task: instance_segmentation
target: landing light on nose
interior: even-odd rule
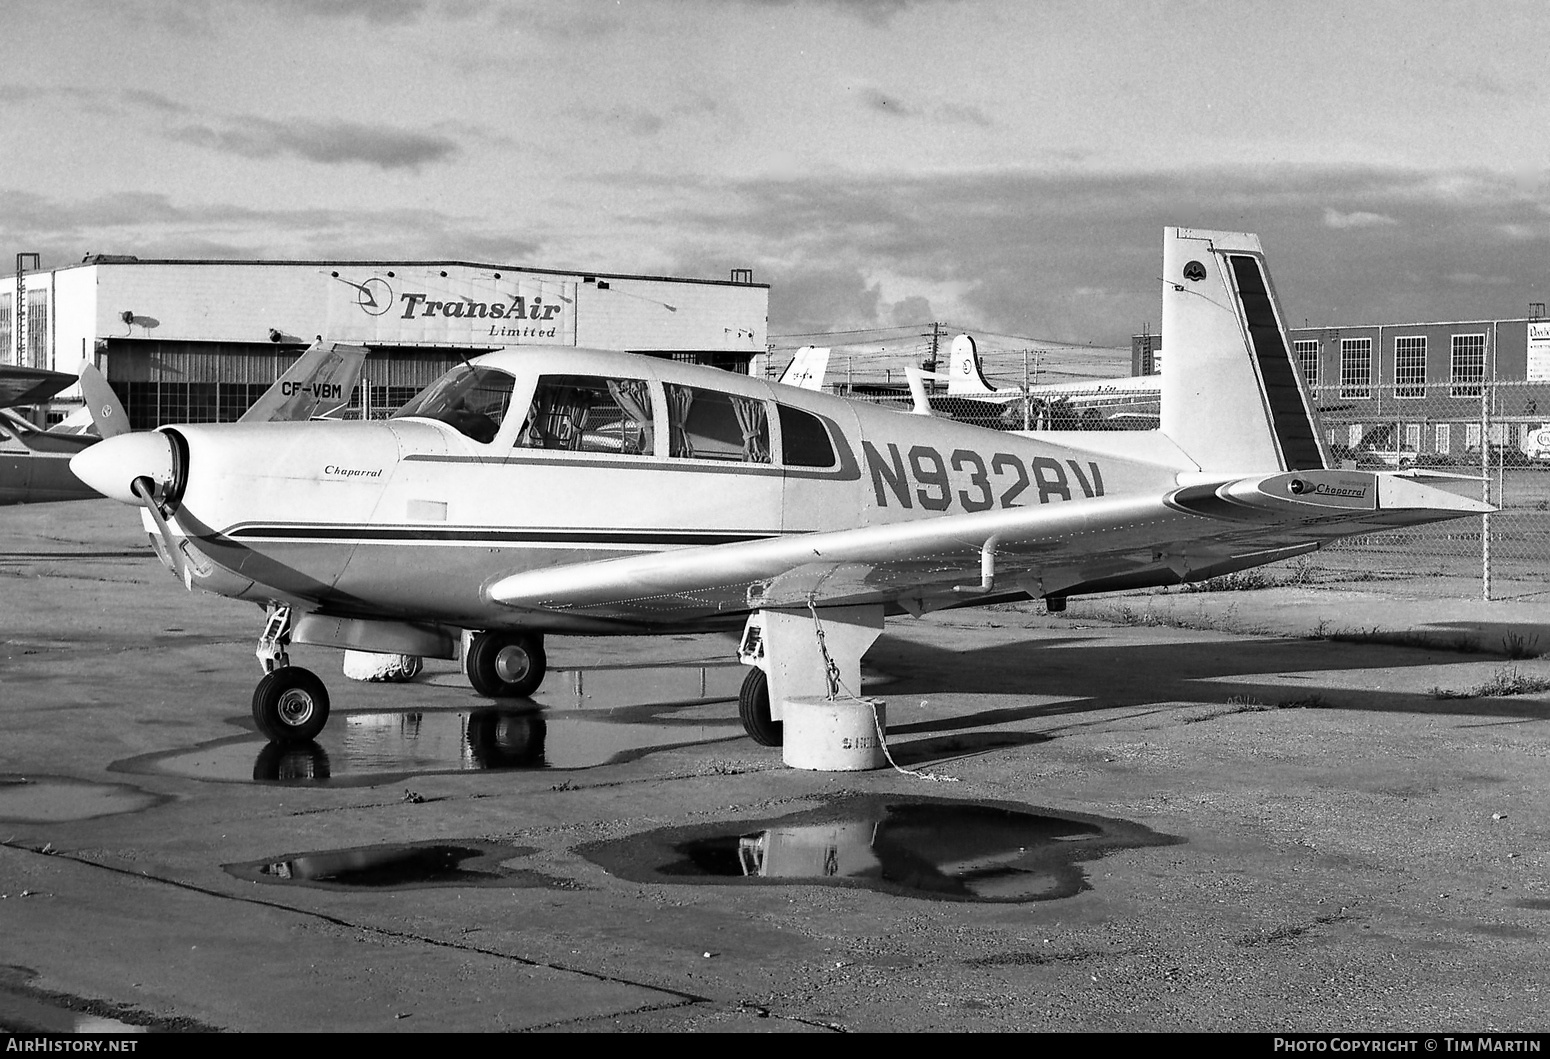
[[[103,440],[79,452],[70,461],[71,471],[85,484],[107,497],[128,504],[140,504],[132,490],[131,483],[138,477],[148,477],[157,487],[164,487],[173,481],[176,472],[171,442],[163,433],[153,431],[125,434]]]

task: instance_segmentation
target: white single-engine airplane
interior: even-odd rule
[[[486,353],[444,375],[385,422],[184,425],[107,440],[74,458],[75,472],[107,495],[144,507],[143,520],[159,556],[187,585],[262,604],[269,617],[257,651],[266,673],[253,694],[254,721],[273,741],[307,741],[323,728],[329,695],[314,673],[288,665],[288,642],[455,659],[481,695],[527,696],[545,676],[544,634],[614,634],[743,628],[739,658],[752,666],[739,698],[742,724],[759,744],[779,744],[786,700],[860,689],[860,660],[890,615],[1039,596],[1058,610],[1071,595],[1193,581],[1309,552],[1334,538],[1486,512],[1488,505],[1379,472],[1331,470],[1312,404],[1293,363],[1258,239],[1250,234],[1166,229],[1163,329],[1170,350],[1159,431],[1013,434],[878,407],[712,369],[621,353],[550,347]]]

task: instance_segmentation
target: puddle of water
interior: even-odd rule
[[[150,1033],[150,1028],[130,1024],[110,1017],[72,1010],[62,1005],[51,1003],[22,993],[0,988],[0,1030],[12,1033],[87,1034],[116,1035]]]
[[[733,701],[746,671],[736,665],[685,665],[556,671],[536,698],[461,710],[445,709],[337,712],[315,744],[286,748],[246,735],[115,763],[114,770],[222,781],[369,783],[395,776],[436,772],[523,769],[580,769],[624,761],[672,747],[736,739],[744,735]],[[445,674],[434,682],[458,680]]]
[[[294,884],[332,890],[392,890],[446,887],[486,887],[575,889],[574,883],[529,870],[509,867],[504,862],[535,853],[535,848],[503,846],[477,840],[385,845],[306,853],[222,866],[230,874],[245,881]]]
[[[51,776],[17,777],[0,777],[0,820],[12,822],[41,823],[74,821],[109,815],[138,811],[160,803],[164,798],[127,785],[95,783]]]
[[[772,820],[672,828],[580,847],[578,852],[617,876],[644,883],[817,883],[865,887],[892,894],[944,900],[1014,902],[1049,900],[1071,896],[1090,888],[1080,864],[1121,849],[1174,844],[1182,840],[1128,822],[1067,814],[1003,803],[980,803],[886,796],[844,798],[823,808]]]

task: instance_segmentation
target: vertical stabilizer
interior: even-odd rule
[[[951,343],[949,357],[949,371],[948,394],[955,396],[974,396],[994,394],[998,392],[983,375],[975,341],[969,334],[960,334]]]
[[[1167,228],[1164,236],[1162,337],[1166,368],[1162,375],[1161,428],[1202,470],[1251,473],[1322,468],[1330,464],[1313,405],[1292,355],[1259,240],[1254,234]]]
[[[823,387],[831,351],[829,347],[802,346],[778,381],[783,384],[805,389],[820,391]]]
[[[358,380],[367,349],[360,346],[317,342],[308,348],[302,355],[238,420],[244,422],[296,421],[332,416],[347,406]]]
[[[89,411],[93,425],[103,439],[130,432],[128,417],[123,407],[100,370],[88,362],[83,362],[79,375],[79,384],[82,392],[85,408]]]

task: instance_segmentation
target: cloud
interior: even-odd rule
[[[352,19],[358,18],[377,25],[390,25],[407,24],[419,21],[432,7],[428,0],[258,0],[261,4],[272,8],[282,15],[292,15],[317,18]],[[454,16],[470,8],[469,4],[446,4],[444,13]]]
[[[890,96],[875,88],[864,88],[860,95],[862,106],[868,110],[897,117],[910,117],[917,116],[919,112],[914,108],[907,105],[897,98]]]
[[[428,208],[382,210],[360,209],[259,209],[236,203],[184,205],[158,193],[116,193],[78,202],[64,202],[31,193],[7,192],[8,210],[0,218],[0,241],[40,253],[46,269],[76,263],[88,252],[127,253],[147,258],[466,260],[506,264],[530,264],[544,259],[543,244],[532,239],[530,226],[519,236],[490,225],[488,218],[469,218]]]
[[[886,26],[898,15],[912,8],[943,3],[957,2],[957,0],[744,0],[754,7],[779,7],[806,6],[816,8],[827,8],[839,13],[852,16],[875,26]]]
[[[704,274],[703,262],[733,260],[753,266],[760,280],[771,282],[771,334],[880,327],[902,322],[895,307],[927,304],[950,324],[1045,340],[1118,346],[1160,318],[1160,229],[1166,225],[1258,232],[1289,316],[1294,323],[1404,322],[1521,315],[1528,300],[1545,300],[1544,256],[1550,232],[1543,231],[1550,188],[1478,173],[1435,174],[1403,169],[1225,167],[1178,173],[995,172],[871,176],[818,174],[677,187],[685,204],[655,222],[655,231],[675,233],[678,274]],[[1346,208],[1334,212],[1343,237],[1331,243],[1327,204],[1333,199]]]
[[[970,105],[955,103],[937,103],[917,104],[909,102],[897,95],[885,92],[875,87],[868,86],[860,89],[859,100],[863,109],[876,113],[901,118],[923,119],[938,124],[972,124],[988,128],[993,122],[978,108]]]
[[[458,144],[446,136],[346,121],[303,121],[281,122],[252,115],[220,124],[188,124],[172,131],[173,140],[208,149],[258,159],[288,155],[323,164],[364,163],[385,170],[405,169],[416,171],[428,164],[449,159],[458,153]]]
[[[1332,208],[1325,208],[1323,222],[1326,227],[1336,229],[1363,228],[1399,224],[1394,218],[1381,214],[1363,211],[1355,211],[1343,213]]]

